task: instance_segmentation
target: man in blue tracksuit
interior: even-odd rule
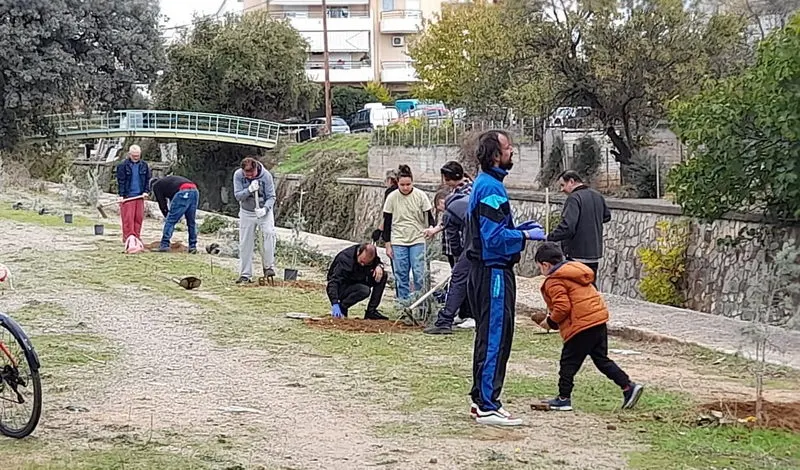
[[[541,226],[531,220],[515,227],[507,192],[502,181],[513,165],[513,147],[509,135],[503,131],[491,130],[480,135],[476,155],[482,171],[474,182],[466,216],[465,252],[471,264],[467,287],[470,306],[476,320],[476,330],[473,357],[473,377],[471,414],[480,424],[514,426],[523,423],[505,410],[499,400],[513,339],[516,289],[513,267],[518,261],[527,240],[545,240],[545,233]]]

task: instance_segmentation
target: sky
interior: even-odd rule
[[[195,11],[200,15],[204,15],[216,13],[222,3],[222,0],[160,0],[161,14],[169,17],[165,24],[166,27],[171,27],[183,25],[191,23],[191,20]]]

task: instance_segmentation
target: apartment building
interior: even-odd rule
[[[330,78],[333,84],[361,84],[371,81],[379,81],[389,88],[398,91],[407,90],[417,78],[412,62],[407,54],[410,36],[420,31],[423,26],[423,19],[430,19],[440,11],[443,0],[326,0]],[[309,43],[308,60],[306,65],[309,78],[316,82],[324,82],[322,7],[321,0],[244,0],[244,12],[267,8],[273,17],[288,20]]]

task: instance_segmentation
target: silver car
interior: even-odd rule
[[[333,116],[331,120],[331,134],[350,134],[351,132],[350,128],[346,122],[342,118],[337,116]],[[325,118],[323,117],[312,119],[309,124],[313,126],[319,126],[319,128],[324,128],[325,124]]]

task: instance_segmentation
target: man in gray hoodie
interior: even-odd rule
[[[241,161],[241,168],[236,170],[233,176],[233,183],[234,195],[240,205],[239,218],[239,239],[240,277],[235,283],[239,284],[252,282],[252,258],[256,247],[255,240],[256,227],[260,227],[263,238],[262,263],[263,272],[265,277],[275,277],[275,258],[276,234],[274,215],[275,191],[273,177],[265,167],[253,157],[247,157]]]

